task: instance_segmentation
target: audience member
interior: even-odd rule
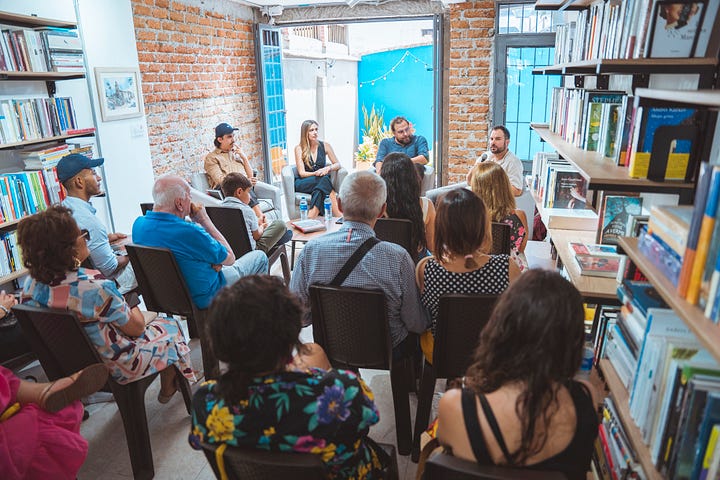
[[[258,249],[267,254],[275,245],[281,245],[292,239],[292,231],[288,230],[285,223],[281,220],[275,220],[269,224],[265,223],[259,224],[257,217],[249,206],[252,185],[249,179],[243,175],[232,171],[224,179],[221,185],[224,197],[222,206],[241,210],[248,232],[250,244],[253,249]]]
[[[324,214],[324,201],[326,197],[330,196],[334,212],[337,211],[335,195],[331,178],[330,172],[342,168],[330,144],[319,140],[318,123],[313,120],[306,120],[301,124],[300,144],[295,147],[295,162],[298,175],[295,180],[294,184],[296,192],[307,193],[311,195],[308,204],[308,218],[315,218],[319,215]],[[330,165],[326,165],[329,158]]]
[[[251,181],[253,188],[257,181],[249,160],[245,154],[235,142],[234,132],[238,130],[227,123],[221,123],[215,127],[214,150],[206,155],[204,159],[204,166],[211,188],[219,189],[226,175],[233,172],[245,175]],[[258,200],[253,189],[250,193],[251,198],[249,205],[253,210],[258,218],[264,221],[262,212],[258,204]]]
[[[146,324],[146,317],[137,307],[129,308],[112,280],[95,278],[99,272],[79,267],[88,256],[88,231],[79,229],[68,208],[58,205],[20,221],[17,232],[24,265],[28,268],[30,275],[24,285],[25,303],[42,307],[73,311],[77,314],[90,340],[109,369],[112,378],[123,385],[160,371],[161,383],[159,401],[166,403],[176,390],[176,371],[173,364],[189,379],[195,379],[189,356],[190,350],[176,321],[171,318],[157,317]]]
[[[414,128],[405,117],[397,116],[390,123],[390,127],[393,134],[393,138],[386,138],[382,140],[379,145],[374,164],[377,173],[380,173],[384,159],[389,153],[398,152],[406,154],[414,163],[418,163],[424,165],[428,163],[429,156],[427,140],[422,136],[418,135],[414,135]]]
[[[520,273],[515,263],[511,262],[508,255],[488,255],[487,253],[492,243],[489,216],[482,199],[465,188],[450,191],[439,199],[436,221],[435,234],[436,255],[421,260],[417,265],[416,278],[421,294],[422,303],[429,310],[431,321],[431,330],[421,336],[421,346],[427,360],[431,363],[434,344],[434,335],[439,313],[439,299],[444,294],[502,294]]]
[[[386,216],[390,218],[408,219],[413,223],[412,234],[412,244],[416,246],[418,254],[416,258],[425,257],[433,251],[435,216],[435,207],[427,198],[420,196],[420,179],[414,166],[410,158],[406,154],[394,152],[385,157],[380,175],[385,180],[387,187],[387,201]]]
[[[475,165],[488,161],[492,161],[499,164],[506,172],[510,181],[513,195],[518,196],[522,195],[524,189],[523,176],[523,165],[521,160],[511,152],[509,151],[508,146],[510,142],[510,132],[504,125],[497,125],[492,128],[489,141],[489,152],[486,152],[477,159]],[[468,186],[471,183],[470,172],[468,172],[467,181]]]
[[[527,218],[524,211],[516,208],[516,204],[507,175],[499,165],[493,162],[484,162],[474,166],[470,174],[470,185],[473,192],[483,200],[487,208],[492,222],[504,223],[509,225],[511,229],[510,239],[511,243],[511,254],[522,270],[527,269],[527,260],[524,253],[527,242]]]
[[[441,444],[451,449],[455,456],[483,464],[505,465],[563,472],[569,480],[585,480],[598,430],[598,420],[592,386],[572,379],[580,367],[585,336],[583,300],[576,288],[556,272],[541,270],[529,270],[502,295],[480,337],[473,361],[466,374],[465,388],[448,390],[439,403],[438,438]]]
[[[408,253],[401,246],[387,242],[377,242],[373,228],[377,219],[385,213],[386,186],[381,177],[367,170],[350,173],[342,184],[338,198],[338,205],[346,220],[338,231],[315,238],[308,242],[300,254],[291,278],[290,288],[297,294],[305,305],[309,305],[309,288],[311,284],[330,284],[356,250],[369,241],[370,248],[340,285],[349,287],[379,289],[386,295],[390,333],[395,359],[414,354],[417,348],[417,338],[407,333],[422,333],[428,326],[427,317],[413,279],[414,264]]]
[[[116,232],[108,234],[105,226],[96,216],[96,210],[90,202],[91,198],[102,193],[100,185],[101,179],[94,169],[104,163],[104,158],[90,159],[80,154],[71,154],[62,158],[57,165],[58,180],[62,183],[67,193],[66,197],[61,204],[70,209],[75,220],[80,228],[88,230],[90,237],[88,244],[92,266],[107,278],[113,279],[117,282],[119,291],[124,294],[137,287],[135,276],[127,256],[119,256],[115,254],[111,245],[126,238],[125,234]]]
[[[283,284],[281,279],[266,275],[247,277],[220,292],[211,305],[207,319],[212,343],[218,359],[228,364],[228,370],[216,381],[205,382],[195,394],[193,401],[193,426],[189,440],[192,447],[200,450],[202,442],[254,448],[279,452],[313,453],[321,456],[327,470],[327,478],[385,478],[382,471],[387,464],[387,457],[368,436],[368,428],[379,421],[372,392],[355,373],[330,369],[328,360],[319,345],[301,345],[298,340],[303,309],[297,298]]]
[[[207,308],[215,295],[224,285],[233,283],[243,276],[268,272],[268,259],[262,251],[252,251],[236,259],[227,241],[212,223],[208,216],[204,206],[191,203],[190,187],[184,179],[175,175],[165,175],[156,180],[152,192],[154,203],[153,210],[140,217],[134,222],[132,234],[134,243],[145,246],[167,248],[172,251],[184,277],[196,306],[201,309]],[[188,215],[193,222],[184,221]]]
[[[103,364],[94,364],[72,375],[50,383],[37,383],[19,379],[9,370],[0,365],[0,447],[0,471],[4,480],[49,479],[75,479],[87,455],[88,444],[80,434],[80,425],[83,415],[83,406],[78,400],[99,390],[107,382],[108,370]]]

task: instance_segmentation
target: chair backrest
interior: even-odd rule
[[[404,248],[410,255],[415,262],[418,254],[417,245],[413,248],[411,240],[412,236],[412,222],[407,219],[385,218],[379,218],[376,223],[374,228],[377,238],[381,240],[397,244]]]
[[[511,228],[508,224],[496,222],[492,222],[491,229],[492,227],[492,249],[490,253],[495,254],[510,254],[511,250],[511,243],[510,239],[511,233]]]
[[[271,480],[289,478],[300,480],[321,480],[325,478],[325,471],[320,455],[289,452],[271,452],[255,449],[235,447],[227,447],[223,455],[225,471],[229,480]],[[222,478],[217,464],[216,453],[217,446],[202,443],[203,451],[217,478]]]
[[[561,480],[566,479],[565,475],[559,472],[551,471],[543,471],[527,469],[502,467],[493,465],[482,465],[455,457],[445,453],[437,453],[430,456],[426,462],[423,479],[428,480],[502,480]]]
[[[392,347],[389,334],[385,296],[381,291],[319,285],[311,285],[309,289],[313,324],[313,333],[315,341],[322,347],[335,368],[366,368],[389,369],[392,356]]]
[[[71,311],[51,309],[20,304],[12,308],[21,326],[24,335],[40,362],[49,379],[54,380],[67,376],[92,364],[102,362],[101,358],[95,348],[90,342],[75,314]]]
[[[211,221],[228,242],[234,254],[237,258],[253,250],[249,240],[249,236],[243,214],[240,209],[227,207],[211,207],[207,206],[206,210]]]
[[[454,378],[464,376],[467,369],[471,362],[474,350],[477,347],[480,333],[486,324],[498,298],[498,295],[464,294],[447,294],[441,296],[439,300],[439,312],[435,335],[433,355],[433,365],[437,378]]]
[[[153,210],[154,203],[140,203],[140,206],[142,213],[143,216],[149,211]]]
[[[161,312],[185,316],[195,316],[197,312],[183,276],[173,254],[169,249],[143,246],[128,243],[126,247],[146,308],[151,311]]]

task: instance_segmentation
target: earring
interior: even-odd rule
[[[77,257],[73,257],[74,267],[75,270],[79,269],[81,265],[81,262]]]

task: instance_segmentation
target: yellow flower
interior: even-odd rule
[[[366,478],[369,474],[371,469],[369,464],[361,463],[358,467],[358,479],[362,479]]]
[[[374,395],[372,391],[371,390],[362,379],[358,378],[358,380],[361,386],[363,392],[371,401],[374,400]]]
[[[206,421],[206,425],[208,430],[208,434],[211,439],[216,442],[226,442],[233,439],[234,425],[233,416],[227,407],[218,408],[216,403]]]
[[[275,434],[276,432],[273,426],[268,429],[266,429],[263,431],[263,435],[267,437],[269,437]]]
[[[328,462],[335,456],[336,444],[330,443],[323,448],[315,447],[311,450],[311,453],[316,454],[322,454],[322,458],[323,462]]]
[[[196,437],[200,442],[204,441],[204,435],[199,426],[197,425],[196,424],[193,428],[193,430],[192,435]]]

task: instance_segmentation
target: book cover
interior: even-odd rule
[[[694,0],[690,2],[683,2],[676,0],[655,0],[653,7],[648,32],[647,50],[649,58],[687,58],[692,56],[694,46],[697,40],[706,5],[704,0]]]
[[[708,0],[705,6],[705,11],[697,41],[692,57],[705,57],[708,53],[707,48],[710,41],[711,34],[713,33],[713,28],[720,4],[720,0]]]
[[[694,207],[688,205],[678,206],[653,205],[651,209],[648,225],[649,232],[665,241],[675,252],[682,257],[685,251],[690,223],[692,218]]]
[[[642,198],[638,196],[614,195],[606,195],[603,200],[602,220],[600,242],[598,243],[616,245],[619,238],[626,235],[625,229],[627,225],[629,214],[638,215],[642,214]]]
[[[703,463],[699,478],[701,480],[712,480],[717,478],[720,465],[720,423],[713,426],[709,439],[707,447],[703,459]]]
[[[554,208],[584,209],[586,204],[585,199],[587,194],[586,187],[586,181],[579,171],[575,170],[556,169],[555,173],[553,193],[553,199],[549,207]]]
[[[704,208],[696,208],[693,213],[693,217],[689,229],[686,250],[682,263],[682,268],[679,276],[678,289],[678,294],[683,297],[686,295],[696,251],[702,221],[704,212]],[[694,201],[693,205],[705,205],[710,185],[710,181],[713,169],[709,164],[703,162],[700,166]]]
[[[569,242],[569,246],[572,252],[577,256],[599,256],[618,257],[617,247],[612,245],[592,244],[577,242]]]
[[[619,266],[620,261],[619,257],[615,258],[592,256],[576,256],[575,259],[579,266],[582,275],[614,278],[616,276]]]
[[[699,428],[699,432],[694,451],[695,454],[692,471],[690,478],[699,478],[701,473],[706,455],[705,454],[710,442],[711,433],[716,425],[720,424],[720,393],[712,392],[707,396],[704,410]]]
[[[696,205],[696,208],[703,208],[703,217],[700,228],[695,255],[693,260],[686,297],[687,301],[692,304],[697,304],[699,298],[700,288],[703,276],[703,272],[707,258],[716,216],[718,213],[718,206],[720,203],[720,166],[715,166],[713,169],[706,202],[704,206]]]
[[[619,296],[625,297],[620,299],[625,303],[630,302],[639,309],[643,317],[647,316],[648,309],[653,308],[669,308],[652,284],[646,281],[624,280],[621,286],[618,287]]]

